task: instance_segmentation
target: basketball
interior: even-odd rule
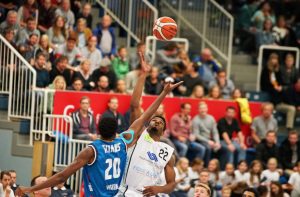
[[[177,30],[177,25],[175,21],[172,18],[168,17],[159,17],[155,22],[153,28],[153,35],[159,40],[170,40],[176,36]]]

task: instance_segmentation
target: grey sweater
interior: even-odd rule
[[[218,134],[217,126],[216,122],[213,116],[207,114],[204,118],[200,118],[200,116],[198,115],[193,118],[192,123],[192,128],[193,132],[196,137],[196,139],[200,141],[201,142],[206,142],[206,143],[210,140],[214,141],[215,142],[220,143],[219,132]]]

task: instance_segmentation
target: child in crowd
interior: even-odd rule
[[[175,172],[176,176],[175,179],[177,184],[175,189],[173,193],[170,195],[173,197],[187,197],[188,191],[189,191],[191,187],[190,184],[190,180],[188,174],[189,161],[187,158],[183,157],[179,159],[175,168]]]
[[[263,168],[262,164],[259,160],[256,160],[252,161],[252,162],[250,166],[249,173],[250,171],[250,178],[248,182],[248,184],[250,187],[254,187],[256,188],[260,185],[261,175]]]
[[[224,187],[228,185],[234,184],[235,180],[235,177],[234,168],[233,164],[229,163],[227,163],[225,169],[225,171],[221,172],[220,175],[219,181],[222,186]]]
[[[235,176],[236,182],[247,182],[245,183],[249,182],[250,178],[250,174],[251,173],[247,172],[248,168],[248,166],[245,160],[241,160],[238,164],[238,168],[239,169],[235,170]]]
[[[262,172],[261,175],[261,182],[265,183],[264,184],[268,185],[272,182],[270,181],[279,181],[280,175],[279,171],[277,169],[277,164],[278,166],[277,159],[275,158],[270,158],[268,161],[267,165],[267,169]]]

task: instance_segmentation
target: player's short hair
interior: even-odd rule
[[[151,118],[151,119],[156,118],[160,118],[163,122],[164,124],[163,131],[167,130],[166,129],[166,121],[164,117],[160,115],[156,115]]]
[[[106,139],[110,139],[115,136],[117,132],[118,124],[116,119],[111,117],[104,117],[99,120],[98,129],[99,129],[99,133],[102,137],[102,138]]]

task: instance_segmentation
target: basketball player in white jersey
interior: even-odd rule
[[[123,183],[119,190],[118,196],[134,197],[153,196],[163,193],[167,194],[172,192],[176,186],[175,179],[174,165],[175,161],[173,154],[174,149],[170,146],[160,141],[160,138],[163,134],[166,127],[166,122],[164,118],[160,116],[155,116],[150,120],[148,128],[144,127],[142,133],[138,131],[134,133],[141,133],[140,137],[135,138],[136,142],[132,142],[136,144],[128,150],[127,164],[127,168],[123,177]],[[146,74],[144,77],[140,76],[132,96],[131,103],[131,122],[139,118],[141,111],[139,104],[145,82]],[[148,66],[143,57],[141,57],[141,62],[143,68]],[[161,176],[164,172],[165,176],[165,180],[162,181]]]

